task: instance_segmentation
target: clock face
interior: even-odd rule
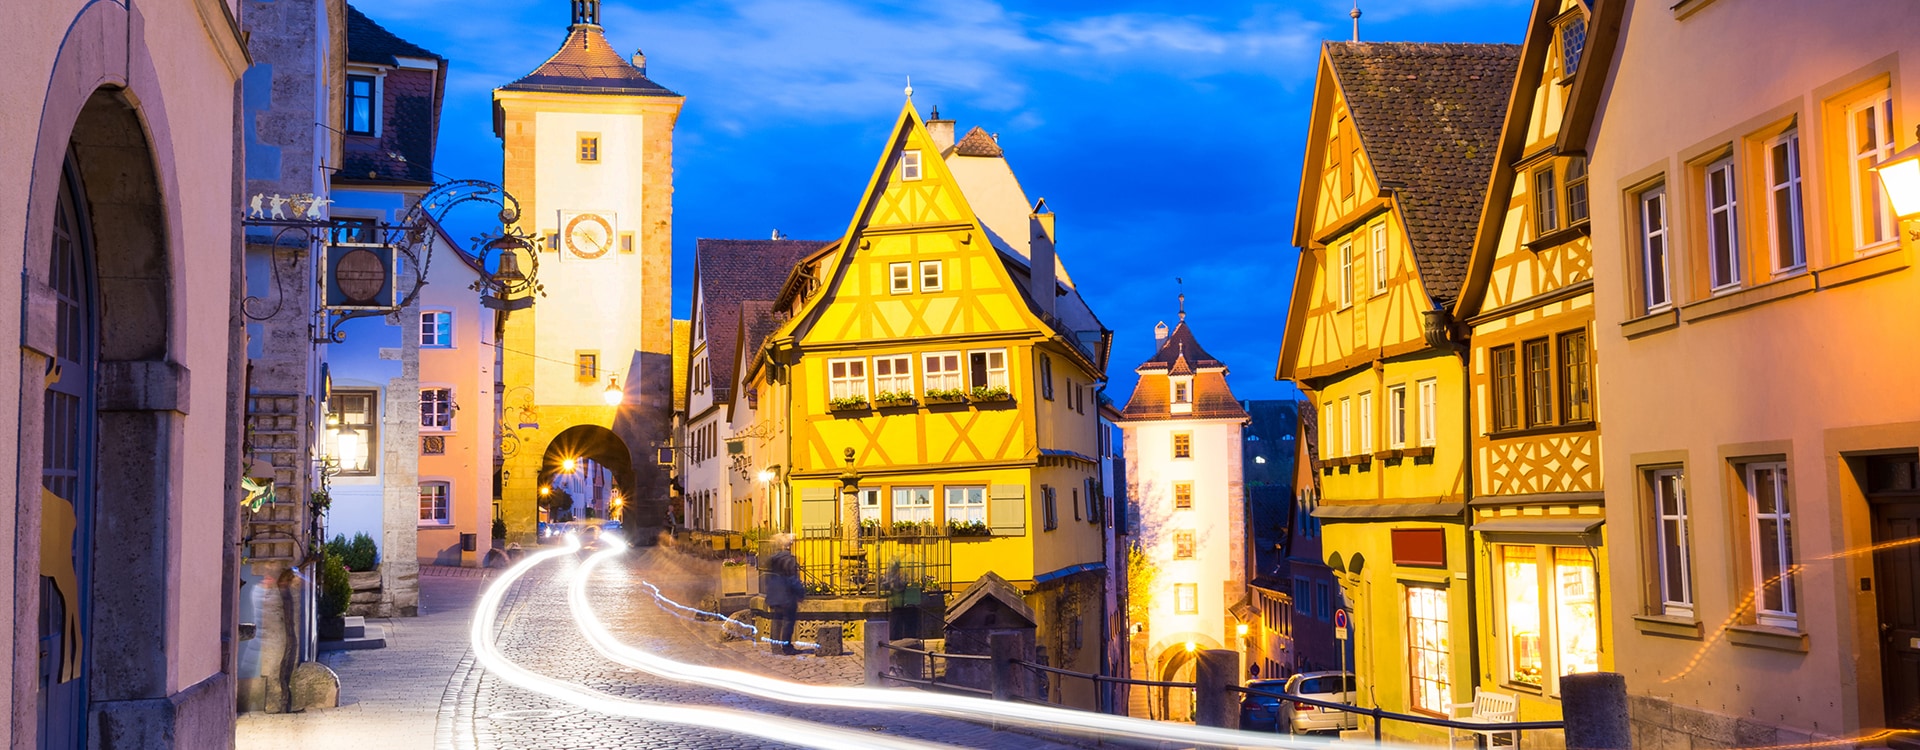
[[[591,259],[603,256],[610,250],[615,241],[613,225],[607,218],[595,213],[581,213],[574,216],[567,223],[564,229],[565,240],[569,250],[578,257],[585,259]]]

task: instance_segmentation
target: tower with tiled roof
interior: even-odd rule
[[[1227,365],[1206,351],[1186,322],[1183,297],[1180,318],[1170,332],[1163,323],[1156,327],[1157,352],[1135,369],[1139,379],[1118,423],[1123,430],[1133,538],[1158,572],[1144,602],[1146,621],[1131,623],[1144,641],[1144,663],[1134,664],[1136,676],[1172,680],[1192,680],[1195,649],[1239,649],[1234,613],[1246,599],[1246,507],[1242,460],[1244,429],[1251,419],[1226,383]],[[1193,705],[1174,695],[1163,716],[1189,717]]]
[[[614,469],[628,528],[643,529],[661,524],[667,503],[666,472],[654,457],[668,444],[672,409],[671,244],[674,127],[685,98],[648,78],[644,54],[623,54],[610,40],[598,0],[573,0],[565,40],[551,56],[526,75],[494,91],[494,127],[504,149],[504,186],[523,206],[519,229],[539,238],[538,277],[546,292],[531,309],[508,314],[504,327],[502,422],[515,430],[512,455],[505,455],[501,510],[513,539],[530,539],[538,519],[538,491],[567,466],[587,458]]]

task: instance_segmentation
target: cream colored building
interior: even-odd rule
[[[1638,747],[1775,746],[1920,729],[1920,626],[1917,622],[1915,461],[1920,445],[1920,306],[1912,237],[1901,238],[1869,167],[1912,141],[1920,90],[1920,12],[1907,0],[1864,0],[1835,4],[1775,0],[1599,3],[1556,148],[1589,157],[1599,401],[1606,404],[1604,471],[1616,664],[1629,682]]]
[[[494,91],[495,131],[505,147],[504,186],[523,206],[519,229],[541,238],[537,275],[545,290],[531,309],[508,314],[503,340],[504,424],[513,429],[514,453],[505,457],[502,511],[511,540],[527,542],[535,532],[537,491],[568,458],[591,458],[612,470],[627,504],[626,524],[636,536],[661,525],[666,513],[668,472],[655,455],[669,444],[672,403],[671,278],[673,131],[684,98],[646,78],[644,55],[616,51],[601,25],[600,0],[573,2],[572,23],[561,49],[533,72]]]
[[[0,250],[7,272],[0,275],[0,327],[12,342],[0,364],[0,411],[9,423],[0,433],[0,485],[13,487],[14,500],[0,504],[0,525],[10,530],[13,548],[0,565],[9,595],[0,598],[0,638],[9,653],[0,680],[11,718],[0,725],[0,745],[47,748],[215,748],[231,746],[235,703],[239,546],[240,393],[246,347],[235,315],[243,256],[237,227],[241,150],[235,136],[238,82],[250,63],[236,20],[238,2],[167,0],[137,4],[51,0],[6,5],[9,41],[0,51],[0,99],[10,104],[0,123],[0,219],[12,232]]]
[[[1118,422],[1123,432],[1131,533],[1155,569],[1144,621],[1130,624],[1142,628],[1147,647],[1134,675],[1149,680],[1191,681],[1196,667],[1197,649],[1246,650],[1231,608],[1247,599],[1246,493],[1242,482],[1244,429],[1251,419],[1226,383],[1227,365],[1205,352],[1187,325],[1184,310],[1175,329],[1157,326],[1157,353],[1135,370],[1141,376]],[[1185,691],[1154,690],[1150,692],[1157,717],[1190,721],[1193,706]]]

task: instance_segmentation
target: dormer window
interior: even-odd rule
[[[374,136],[378,134],[378,117],[377,113],[378,95],[377,77],[369,75],[348,75],[345,114],[345,132],[350,135]]]
[[[1191,413],[1193,404],[1192,385],[1192,378],[1188,376],[1170,378],[1171,391],[1170,400],[1171,410],[1175,413]]]

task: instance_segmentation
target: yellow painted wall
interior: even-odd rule
[[[1360,703],[1411,714],[1407,595],[1408,585],[1438,587],[1445,589],[1449,619],[1449,702],[1467,702],[1472,699],[1473,681],[1468,658],[1472,632],[1468,615],[1473,604],[1469,596],[1465,568],[1467,548],[1463,525],[1422,521],[1395,521],[1387,522],[1327,522],[1323,527],[1323,540],[1329,556],[1338,553],[1346,572],[1335,571],[1344,596],[1353,606],[1351,638],[1355,639],[1354,664],[1348,666],[1357,676]],[[1391,529],[1445,529],[1449,569],[1397,565],[1392,562]],[[1386,722],[1385,733],[1388,738],[1431,741],[1446,734],[1399,722]],[[1355,558],[1364,561],[1356,575],[1353,571]]]

